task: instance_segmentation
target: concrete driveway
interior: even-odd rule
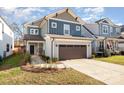
[[[124,66],[114,64],[103,62],[98,61],[90,59],[78,59],[74,60],[69,60],[63,61],[61,62],[65,64],[65,65],[70,67],[78,71],[88,75],[107,84],[111,85],[115,84],[116,85],[120,85],[124,84]]]

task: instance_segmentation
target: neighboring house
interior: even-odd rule
[[[121,28],[121,35],[117,38],[122,39],[120,40],[118,45],[120,50],[123,52],[124,52],[124,25],[120,26]]]
[[[45,55],[50,57],[51,58],[57,58],[60,60],[74,59],[81,58],[90,58],[92,54],[91,43],[93,35],[84,25],[85,23],[81,18],[74,14],[72,10],[67,8],[66,8],[51,14],[50,14],[38,20],[30,22],[24,24],[24,40],[26,48],[26,49],[30,54],[41,55]]]
[[[104,18],[102,19],[101,19],[97,21],[93,24],[85,24],[86,27],[90,29],[96,38],[95,38],[93,43],[92,44],[93,52],[96,53],[104,53],[104,50],[109,49],[113,52],[115,52],[119,50],[118,43],[118,42],[121,40],[117,37],[120,36],[121,32],[121,27],[117,25],[116,25],[108,18]]]
[[[5,57],[6,57],[12,54],[13,53],[14,45],[14,34],[11,28],[5,20],[1,17],[0,18],[0,56]]]

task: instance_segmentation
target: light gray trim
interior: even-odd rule
[[[61,19],[53,18],[49,18],[53,20],[66,22],[77,24],[81,24],[82,23],[72,21]]]

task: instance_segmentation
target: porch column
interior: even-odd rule
[[[116,41],[113,41],[114,45],[113,46],[113,50],[115,50],[117,48],[116,43]]]
[[[104,45],[104,51],[106,48],[107,41],[105,40],[103,41]]]
[[[29,52],[29,44],[30,43],[26,42],[26,51]]]
[[[39,46],[40,44],[38,42],[38,49],[37,53],[38,51],[37,55],[39,55],[40,49],[39,51]]]

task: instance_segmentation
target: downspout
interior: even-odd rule
[[[51,42],[51,58],[53,58],[53,47],[54,37]]]

